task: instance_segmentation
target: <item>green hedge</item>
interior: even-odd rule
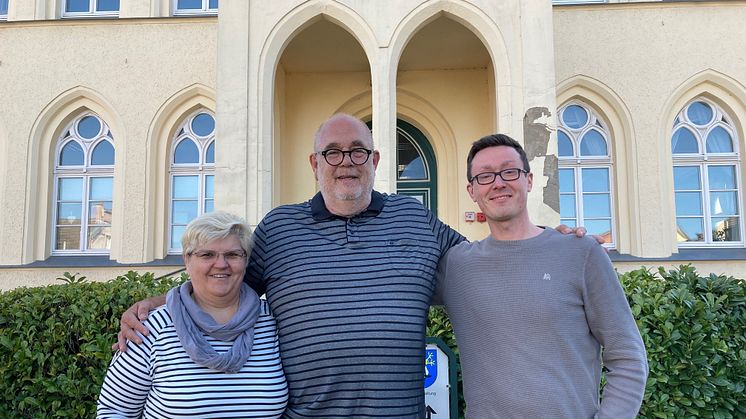
[[[88,283],[67,274],[66,284],[37,288],[22,288],[0,294],[0,417],[93,417],[95,410],[95,400],[112,352],[110,348],[116,334],[121,313],[134,302],[148,296],[161,293],[181,282],[183,278],[157,280],[151,275],[131,272],[106,283]],[[642,269],[622,275],[621,279],[648,351],[650,370],[641,416],[653,418],[719,418],[746,417],[746,282],[734,278],[711,275],[703,278],[689,265],[670,271],[660,269],[657,273]],[[458,354],[450,323],[442,308],[432,308],[427,329],[428,335],[441,338]],[[460,397],[460,411],[463,416],[464,403]]]
[[[106,283],[89,283],[68,273],[63,279],[68,283],[38,288],[21,288],[0,294],[0,417],[45,418],[90,418],[95,416],[95,401],[112,353],[111,346],[116,337],[122,312],[134,302],[155,294],[162,294],[182,280],[181,278],[157,280],[150,273],[142,275],[131,272]]]
[[[657,277],[653,272],[643,269],[627,273],[621,278],[647,350],[650,371],[640,416],[654,418],[719,418],[746,417],[746,395],[743,390],[746,385],[746,282],[731,277],[712,275],[702,277],[689,265],[670,271],[659,268]]]

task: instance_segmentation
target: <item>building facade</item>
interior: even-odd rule
[[[744,121],[746,114],[746,51],[739,41],[746,36],[746,1],[564,2],[505,0],[285,0],[279,1],[147,0],[0,0],[0,210],[0,289],[47,284],[66,270],[103,281],[131,269],[167,274],[181,268],[179,238],[188,220],[215,207],[239,214],[255,225],[273,206],[309,199],[317,190],[308,162],[317,125],[336,112],[348,112],[368,122],[381,155],[375,189],[415,196],[449,224],[473,240],[489,233],[466,192],[465,158],[471,142],[488,133],[505,132],[525,144],[535,178],[529,204],[533,219],[545,225],[582,225],[605,238],[618,269],[693,263],[702,271],[746,276],[746,248],[743,223]]]

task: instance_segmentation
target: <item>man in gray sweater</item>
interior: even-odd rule
[[[467,159],[468,192],[486,216],[491,235],[480,241],[456,245],[440,260],[438,294],[445,305],[453,325],[460,353],[468,418],[633,418],[638,413],[645,390],[647,367],[645,348],[617,276],[606,253],[593,239],[567,236],[531,223],[527,209],[527,197],[532,185],[532,177],[526,155],[520,144],[508,136],[497,134],[482,138],[473,144]],[[601,394],[600,384],[602,367],[606,370],[606,384]]]

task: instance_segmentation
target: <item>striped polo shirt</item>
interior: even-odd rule
[[[264,291],[278,323],[281,354],[290,391],[290,398],[285,418],[357,418],[380,417],[415,418],[424,416],[424,333],[429,304],[435,288],[435,274],[440,256],[464,238],[439,220],[416,200],[407,196],[381,194],[373,191],[370,205],[364,212],[351,218],[338,217],[327,211],[321,193],[306,203],[278,207],[269,213],[256,228],[254,245],[246,279],[261,295]]]
[[[288,392],[279,355],[275,321],[269,312],[266,301],[262,300],[262,310],[256,324],[252,350],[249,360],[238,373],[227,373],[214,370],[198,365],[191,360],[179,341],[170,314],[165,305],[152,312],[144,323],[150,331],[149,335],[143,338],[143,345],[138,345],[128,341],[128,352],[116,352],[110,364],[98,399],[97,418],[138,418],[174,418],[180,417],[201,418],[249,417],[254,418],[277,418],[281,416],[287,402]],[[207,340],[219,354],[227,351],[232,344],[206,336]]]

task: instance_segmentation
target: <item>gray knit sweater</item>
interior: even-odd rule
[[[442,298],[454,327],[461,358],[468,418],[631,418],[637,415],[644,392],[647,374],[646,354],[643,343],[617,276],[605,251],[590,238],[578,238],[547,229],[536,237],[517,241],[497,241],[490,237],[474,243],[463,243],[451,249],[441,261],[438,298]],[[602,364],[608,371],[601,401],[599,397]]]

